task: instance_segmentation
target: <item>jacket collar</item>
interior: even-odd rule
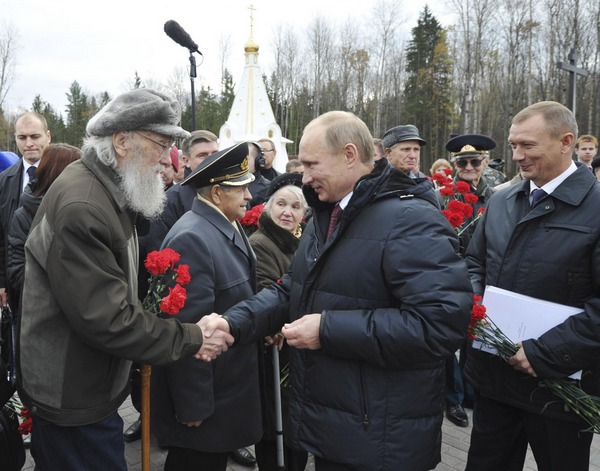
[[[221,213],[198,198],[195,198],[192,205],[192,211],[197,214],[203,217],[237,246],[243,252],[248,256],[252,257],[248,249],[247,239],[242,228],[239,223],[236,222],[237,230],[229,220]]]
[[[124,212],[128,210],[128,207],[123,193],[118,184],[118,176],[115,169],[107,166],[100,162],[94,149],[91,149],[84,153],[81,159],[82,163],[89,169],[105,188],[110,196],[115,202],[120,211]]]
[[[596,183],[596,177],[588,170],[586,166],[582,165],[552,192],[551,196],[556,199],[573,206],[579,206],[590,190]],[[521,193],[527,197],[529,196],[530,184],[530,180],[525,180],[515,185],[508,190],[506,195],[507,199],[515,196]]]

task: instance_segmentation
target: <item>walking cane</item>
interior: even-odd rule
[[[275,426],[276,440],[277,462],[277,470],[285,470],[284,460],[282,416],[281,394],[280,383],[279,351],[277,342],[276,342],[272,345],[273,353],[273,364],[274,386],[275,408]]]
[[[142,471],[150,471],[150,385],[151,367],[150,365],[142,364],[140,368],[141,382],[141,410],[142,438],[141,450],[142,462]]]

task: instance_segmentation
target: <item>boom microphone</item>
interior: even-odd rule
[[[203,54],[198,50],[198,45],[194,42],[190,36],[177,22],[173,20],[168,20],[164,25],[164,30],[167,35],[173,40],[182,46],[188,48],[192,52],[196,52],[201,55]]]

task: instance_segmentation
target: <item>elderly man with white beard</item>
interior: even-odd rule
[[[89,121],[81,160],[66,169],[47,192],[34,220],[25,248],[26,262],[20,323],[19,395],[33,414],[32,448],[37,470],[127,470],[122,434],[123,424],[117,410],[129,393],[129,374],[131,361],[150,364],[166,364],[192,355],[212,360],[234,340],[228,335],[206,338],[200,325],[159,318],[142,308],[137,296],[138,248],[134,223],[137,212],[151,219],[162,212],[165,196],[159,171],[169,163],[169,151],[174,138],[189,136],[179,125],[181,108],[173,98],[150,89],[136,89],[114,98]]]

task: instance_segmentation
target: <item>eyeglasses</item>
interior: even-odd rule
[[[480,167],[482,163],[482,159],[460,159],[456,161],[456,166],[462,169],[466,168],[469,163],[473,168],[477,168]]]
[[[143,133],[138,131],[134,131],[138,134],[161,147],[161,151],[160,155],[166,155],[174,144],[174,142],[171,142],[167,144],[165,144],[159,141],[154,139]]]
[[[275,149],[267,149],[261,148],[261,150],[263,153],[266,152],[274,152]]]

